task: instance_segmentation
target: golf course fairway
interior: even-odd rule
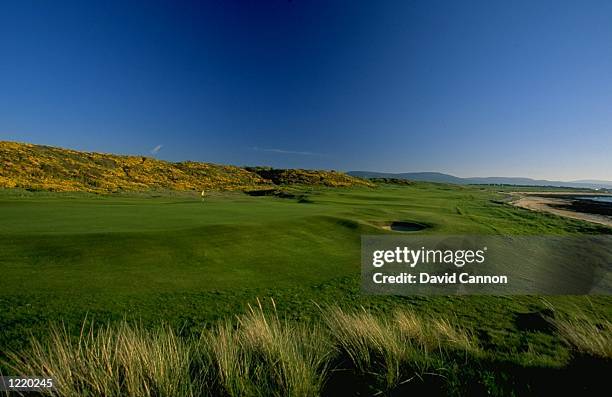
[[[377,314],[400,308],[451,318],[477,335],[481,346],[496,357],[527,365],[559,366],[568,361],[569,353],[554,332],[527,327],[519,320],[527,314],[543,310],[549,305],[562,312],[583,311],[612,319],[612,298],[604,296],[542,297],[529,296],[375,297],[360,294],[360,237],[365,234],[398,234],[381,226],[394,222],[414,222],[425,227],[420,234],[541,235],[602,234],[611,231],[601,226],[518,208],[504,202],[504,194],[487,187],[465,187],[417,182],[409,186],[380,185],[374,188],[297,188],[302,199],[250,196],[240,192],[216,193],[202,200],[197,193],[177,193],[105,195],[7,190],[0,192],[0,302],[3,309],[0,313],[0,351],[18,351],[26,346],[30,337],[40,338],[47,334],[49,324],[59,324],[77,336],[84,322],[111,323],[127,320],[151,327],[164,323],[179,330],[182,335],[193,335],[223,319],[246,312],[248,303],[273,301],[279,318],[317,323],[323,306],[333,304],[348,309],[364,309]]]

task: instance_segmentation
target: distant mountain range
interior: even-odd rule
[[[462,184],[498,184],[528,186],[549,186],[574,188],[607,189],[612,189],[612,181],[596,180],[558,181],[540,180],[522,177],[476,177],[462,178],[447,174],[436,172],[387,173],[364,171],[349,171],[348,175],[364,178],[391,178],[406,179],[416,181],[423,181],[443,183]]]

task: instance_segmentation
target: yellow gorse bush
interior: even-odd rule
[[[334,171],[286,170],[275,170],[280,179],[274,181],[257,172],[240,167],[188,161],[173,163],[143,156],[127,156],[85,152],[53,147],[12,142],[0,142],[0,188],[18,188],[55,191],[82,191],[102,193],[125,191],[160,190],[198,191],[205,190],[242,190],[260,186],[279,184],[313,184],[333,187],[338,186],[373,185],[367,181]]]

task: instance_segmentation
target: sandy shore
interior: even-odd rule
[[[562,205],[568,203],[568,200],[563,198],[541,197],[531,193],[524,195],[519,193],[518,198],[512,201],[512,204],[519,207],[535,211],[552,213],[557,215],[580,220],[601,224],[612,227],[612,218],[604,215],[593,214],[581,212],[577,212],[554,207],[551,205]],[[567,193],[559,193],[559,195],[567,196]],[[585,194],[580,194],[581,196],[585,196]],[[550,193],[545,194],[550,195]]]

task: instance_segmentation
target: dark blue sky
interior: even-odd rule
[[[311,1],[126,1],[17,1],[0,2],[0,140],[17,140],[84,150],[147,155],[156,146],[163,145],[154,156],[169,160],[193,160],[249,165],[389,171],[440,171],[462,176],[527,176],[553,179],[612,178],[612,1]]]

